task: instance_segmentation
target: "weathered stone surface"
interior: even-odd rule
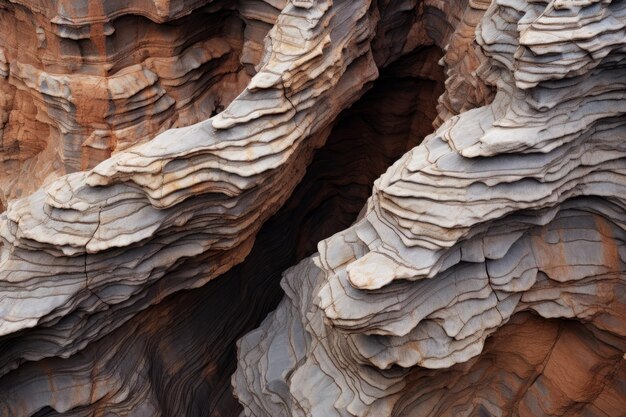
[[[90,413],[89,404],[123,415],[133,410],[141,415],[168,411],[145,395],[149,387],[134,385],[146,380],[140,365],[118,367],[118,363],[152,362],[139,354],[152,337],[159,338],[158,331],[148,332],[147,341],[134,342],[136,326],[146,327],[161,314],[133,317],[177,290],[199,287],[244,260],[260,227],[283,204],[305,172],[315,149],[324,143],[339,112],[357,100],[379,74],[378,67],[389,66],[401,56],[419,49],[425,62],[415,56],[409,69],[391,67],[389,77],[396,77],[400,86],[423,89],[405,93],[408,99],[387,97],[394,104],[385,110],[405,109],[380,120],[407,137],[394,145],[393,157],[363,171],[368,183],[405,150],[415,145],[429,131],[428,122],[434,118],[434,98],[442,92],[431,84],[412,84],[399,80],[414,77],[442,82],[436,62],[441,56],[423,33],[406,48],[397,43],[414,26],[425,33],[424,15],[412,3],[388,5],[380,9],[367,2],[309,7],[304,4],[288,4],[270,33],[258,72],[240,96],[223,113],[190,127],[167,131],[150,141],[118,153],[90,171],[66,175],[21,200],[11,201],[0,221],[0,272],[2,284],[0,363],[3,388],[11,391],[1,404],[9,414],[28,415],[39,411]],[[85,381],[95,377],[93,372],[102,372],[103,383],[85,385],[85,391],[63,390],[65,374]],[[56,387],[37,401],[25,401],[47,379]],[[420,109],[419,100],[428,100],[430,108]],[[146,409],[136,408],[140,403],[153,404]],[[249,10],[246,16],[261,19]],[[397,120],[407,127],[393,127]],[[321,227],[319,238],[328,236]],[[299,27],[297,34],[288,28]],[[175,402],[178,409],[186,403]],[[378,140],[371,133],[368,140]]]
[[[241,411],[230,392],[230,377],[235,370],[236,356],[236,339],[259,324],[261,319],[277,305],[282,295],[279,284],[281,272],[314,251],[318,241],[350,225],[371,192],[371,183],[395,160],[420,140],[419,134],[435,116],[435,103],[442,89],[434,81],[408,77],[404,72],[406,63],[434,52],[428,49],[391,64],[367,93],[349,109],[340,115],[325,146],[317,152],[304,177],[288,201],[261,229],[250,253],[244,262],[201,288],[180,292],[138,314],[117,330],[66,359],[49,358],[24,364],[0,379],[0,392],[7,392],[4,414],[29,415],[44,405],[58,410],[64,406],[70,415],[87,415],[92,412],[109,412],[124,416],[141,403],[146,415],[235,416]],[[51,333],[32,329],[27,336],[4,340],[0,347],[0,356],[5,361],[17,352],[37,349]],[[85,381],[100,380],[98,391],[103,396],[90,397],[92,383],[85,383],[71,390],[55,390],[34,401],[25,401],[36,388],[47,381],[62,384],[63,374]],[[193,258],[182,264],[179,271],[195,268],[203,259]],[[380,126],[388,126],[384,141],[376,130]],[[168,274],[168,279],[177,279],[175,271]],[[419,109],[422,104],[427,104],[424,116]],[[405,94],[396,94],[397,88],[402,88]],[[126,391],[123,395],[117,394],[121,387]]]
[[[230,379],[245,416],[302,416],[541,415],[620,416],[625,409],[626,279],[626,93],[626,4],[622,1],[532,1],[304,0],[73,2],[0,1],[0,31],[11,28],[0,47],[0,202],[0,264],[0,416],[235,416],[241,411],[231,394]],[[283,274],[284,300],[261,322],[279,300],[278,273],[295,264]]]

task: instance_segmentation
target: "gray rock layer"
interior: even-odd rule
[[[311,252],[300,234],[325,237],[363,203],[349,185],[361,187],[407,150],[378,180],[356,223],[318,244],[318,252],[286,271],[282,284],[286,296],[273,314],[239,342],[238,368],[231,380],[245,416],[353,416],[480,415],[621,416],[626,408],[626,289],[626,88],[626,1],[425,0],[145,1],[90,3],[0,1],[0,16],[16,24],[32,14],[43,27],[29,34],[42,45],[55,39],[115,39],[110,27],[128,31],[130,19],[148,19],[148,27],[187,30],[199,13],[238,18],[216,29],[217,35],[182,43],[190,47],[159,58],[149,57],[118,72],[79,76],[80,90],[68,76],[21,57],[13,34],[11,48],[0,48],[0,117],[13,97],[35,96],[69,128],[68,144],[81,147],[88,120],[64,116],[62,109],[78,104],[78,91],[92,91],[123,118],[152,110],[155,129],[148,134],[136,123],[120,150],[90,170],[61,176],[22,199],[12,199],[0,217],[0,416],[201,416],[236,414],[225,380],[235,366],[231,340],[256,325],[272,303],[276,271]],[[352,158],[330,157],[335,171],[327,181],[345,194],[333,209],[300,208],[307,203],[322,206],[333,190],[309,194],[324,168],[324,155],[310,163],[331,136],[330,153],[336,145],[331,134],[360,136],[353,144],[372,167],[352,169]],[[175,111],[163,113],[156,79],[180,91],[175,106],[195,124],[152,135],[174,125]],[[184,100],[185,83],[201,90],[221,76],[238,78],[223,91]],[[380,96],[381,114],[370,116],[361,107],[379,96],[363,97],[377,79],[373,92],[387,85],[394,92]],[[115,53],[75,53],[73,58],[96,56],[84,68],[115,61]],[[435,112],[434,97],[443,81],[437,61],[445,67],[445,88]],[[233,101],[217,115],[216,96]],[[419,143],[433,120],[438,129]],[[345,127],[340,116],[361,118]],[[86,144],[96,148],[103,144],[94,136]],[[203,64],[226,60],[229,68]],[[154,37],[171,40],[177,30]],[[36,122],[56,126],[48,116]]]

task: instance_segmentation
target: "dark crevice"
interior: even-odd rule
[[[230,379],[236,368],[236,341],[257,326],[278,304],[283,295],[279,284],[282,272],[316,250],[317,243],[353,223],[371,193],[373,183],[387,168],[407,151],[420,143],[424,136],[433,130],[431,123],[435,119],[437,99],[443,91],[443,69],[435,64],[441,57],[441,51],[435,48],[427,48],[415,52],[388,67],[359,101],[338,117],[325,146],[318,150],[303,179],[284,206],[261,228],[250,254],[243,262],[201,288],[173,294],[160,303],[142,312],[107,337],[89,347],[84,354],[96,358],[107,343],[113,343],[117,360],[146,365],[145,371],[129,368],[130,373],[141,373],[146,380],[134,383],[143,390],[148,385],[163,417],[185,416],[190,417],[237,417],[242,409],[233,396]],[[430,68],[431,73],[422,70],[418,77],[411,69],[425,59],[429,61],[423,68]],[[180,266],[179,270],[191,269],[196,259]]]
[[[389,67],[358,102],[339,116],[325,146],[318,150],[303,179],[285,205],[261,228],[251,252],[244,262],[202,288],[173,296],[157,307],[176,312],[177,318],[156,332],[160,340],[149,352],[152,369],[151,375],[153,388],[158,394],[164,416],[237,416],[241,410],[230,389],[230,378],[236,367],[236,340],[257,326],[277,305],[283,295],[279,284],[282,272],[315,251],[319,241],[349,226],[356,218],[371,193],[373,182],[394,162],[408,150],[419,144],[425,135],[432,131],[431,123],[435,119],[437,98],[443,91],[443,70],[434,63],[442,56],[440,51],[429,48],[407,57]],[[428,79],[406,75],[406,66],[414,63],[421,56],[433,61],[430,66],[437,72]],[[182,361],[187,363],[174,375],[167,371]],[[185,340],[193,340],[195,349],[180,343],[182,333]],[[172,397],[174,386],[179,397]],[[202,375],[191,376],[190,371]],[[167,349],[161,347],[165,342]]]
[[[32,417],[47,417],[57,415],[57,412],[52,408],[48,406],[46,406],[35,413]]]

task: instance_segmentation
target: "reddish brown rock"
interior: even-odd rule
[[[0,168],[0,200],[5,207],[9,199],[26,196],[44,184],[63,174],[92,168],[115,152],[146,141],[168,128],[184,126],[199,122],[224,109],[245,86],[254,73],[252,66],[260,56],[247,51],[256,50],[270,27],[267,22],[275,18],[280,10],[265,6],[264,22],[255,23],[254,17],[243,16],[230,2],[202,0],[163,2],[62,2],[58,3],[0,2],[0,26],[3,30],[0,46]],[[246,10],[265,3],[248,1]],[[253,33],[254,39],[248,39],[247,33]]]

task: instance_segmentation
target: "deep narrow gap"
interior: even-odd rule
[[[151,356],[154,388],[161,399],[164,416],[180,415],[183,410],[186,416],[238,416],[242,408],[232,396],[230,380],[236,366],[236,340],[257,326],[277,305],[283,295],[279,282],[283,271],[315,252],[319,241],[349,226],[356,218],[371,193],[373,182],[394,162],[431,132],[438,98],[443,92],[443,69],[436,64],[442,52],[433,46],[418,51],[398,61],[382,72],[380,77],[360,100],[340,115],[325,146],[318,150],[303,179],[285,205],[261,228],[251,252],[244,262],[202,288],[173,297],[166,301],[179,318],[171,321],[176,331],[157,332],[158,338],[171,349],[154,349]],[[189,340],[195,340],[196,349],[177,345],[182,333],[190,333]],[[179,361],[189,361],[175,376],[166,370]],[[428,78],[412,76],[416,64],[427,68]],[[194,378],[187,374],[193,368],[202,374]],[[175,391],[184,397],[168,397]],[[171,352],[178,352],[180,356],[170,358]],[[183,404],[187,405],[185,410],[177,409]]]
[[[212,417],[237,417],[242,408],[233,396],[230,379],[236,368],[236,340],[259,325],[284,296],[279,284],[282,272],[315,251],[319,241],[349,226],[356,218],[371,193],[373,182],[394,162],[407,151],[420,143],[424,136],[431,132],[438,98],[443,91],[443,69],[436,64],[442,52],[434,46],[418,50],[386,68],[359,101],[339,115],[325,146],[318,150],[303,179],[285,205],[261,228],[251,252],[243,262],[201,288],[177,293],[141,313],[98,344],[108,339],[125,346],[117,355],[124,355],[124,361],[148,364],[147,381],[163,416]],[[57,415],[53,410],[45,410],[45,416]]]

